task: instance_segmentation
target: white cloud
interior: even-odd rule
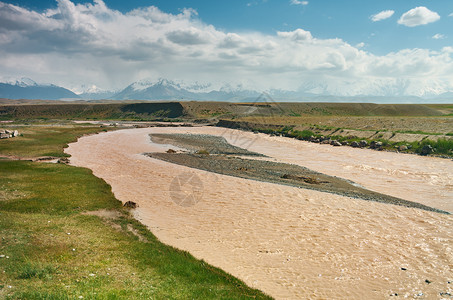
[[[451,13],[450,12],[449,17],[453,17],[453,13]]]
[[[307,1],[291,0],[290,3],[293,5],[301,5],[305,6],[309,4],[309,2]]]
[[[374,22],[375,22],[387,19],[391,17],[394,13],[394,11],[392,10],[385,10],[371,16],[370,15],[370,19]]]
[[[288,38],[294,41],[307,41],[312,39],[312,36],[310,32],[302,29],[296,29],[295,31],[287,32],[277,32],[277,35],[284,38]]]
[[[428,8],[421,6],[422,7],[417,7],[408,11],[402,15],[398,21],[399,24],[404,25],[409,27],[413,27],[417,26],[424,25],[438,21],[440,18],[439,14],[428,9]]]
[[[140,8],[127,13],[112,10],[99,0],[91,4],[74,4],[68,0],[59,0],[57,8],[40,13],[0,2],[0,76],[29,77],[41,82],[50,82],[66,87],[89,86],[94,85],[103,89],[121,89],[133,82],[145,78],[156,79],[160,77],[191,82],[212,83],[212,89],[217,88],[226,83],[262,90],[274,88],[295,90],[300,89],[345,95],[366,94],[372,93],[382,95],[396,93],[396,88],[387,88],[401,83],[406,93],[420,95],[435,86],[437,91],[453,90],[453,51],[449,47],[437,52],[417,49],[408,49],[382,56],[377,56],[362,50],[363,43],[353,46],[340,39],[318,39],[310,32],[299,28],[292,31],[282,31],[272,34],[225,32],[201,21],[194,10],[187,9],[178,14],[165,13],[154,7]]]
[[[445,35],[437,33],[438,34],[433,35],[432,38],[435,39],[445,39]]]
[[[363,42],[361,42],[355,45],[355,47],[359,49],[365,47],[365,43]]]

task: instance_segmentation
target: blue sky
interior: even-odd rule
[[[356,93],[423,94],[448,92],[453,89],[451,49],[453,45],[453,0],[395,1],[319,0],[305,1],[297,0],[165,1],[133,0],[123,1],[47,0],[4,0],[0,10],[0,33],[3,37],[4,54],[12,59],[41,60],[42,71],[35,69],[27,71],[25,65],[16,67],[5,62],[2,76],[38,76],[50,82],[52,68],[61,75],[58,83],[66,86],[89,85],[110,89],[127,84],[127,80],[139,80],[143,78],[169,77],[176,80],[204,82],[213,79],[217,85],[232,84],[263,88],[271,83],[276,84],[271,88],[302,89],[312,92],[335,93],[340,94],[354,86]],[[64,74],[61,65],[77,68],[86,63],[89,71],[84,82],[82,74]],[[114,69],[107,59],[116,60],[121,71],[128,74],[122,79],[111,74]],[[81,42],[75,43],[63,37],[65,31]],[[403,92],[397,88],[398,84],[414,87]],[[123,43],[139,45],[134,52]],[[396,85],[384,92],[380,91],[386,84]],[[166,21],[158,26],[157,18],[165,17]],[[51,57],[61,61],[52,66]],[[196,69],[203,70],[204,74],[193,74]],[[150,28],[135,32],[138,26]],[[35,16],[32,23],[23,19]],[[95,42],[104,39],[105,47]],[[415,90],[420,84],[424,85],[423,90]],[[99,76],[107,76],[104,80],[94,79]],[[153,25],[146,23],[152,18]],[[137,13],[142,20],[137,22]],[[135,31],[132,38],[129,30]],[[75,55],[68,57],[69,52]]]

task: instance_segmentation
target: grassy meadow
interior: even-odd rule
[[[257,290],[248,287],[241,281],[183,251],[165,245],[158,241],[155,236],[136,220],[131,215],[114,196],[109,185],[93,175],[89,169],[73,167],[68,165],[15,160],[2,157],[0,161],[0,299],[245,299],[252,298],[265,299],[270,298]],[[19,137],[0,141],[0,156],[13,156],[30,158],[44,156],[64,157],[63,148],[83,134],[93,134],[105,129],[99,127],[82,125],[74,126],[29,125],[18,129],[23,135]]]

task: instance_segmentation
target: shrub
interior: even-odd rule
[[[210,151],[208,151],[204,149],[197,151],[196,154],[207,155],[211,154],[208,152]]]

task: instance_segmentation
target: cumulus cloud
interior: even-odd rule
[[[295,31],[287,32],[277,32],[277,35],[284,38],[288,38],[294,41],[307,41],[312,39],[312,36],[310,32],[302,29],[296,29]]]
[[[370,19],[374,22],[375,22],[387,19],[394,15],[394,11],[392,10],[385,10],[371,16],[370,15]]]
[[[434,12],[425,7],[421,6],[422,7],[417,7],[406,12],[402,15],[398,21],[399,24],[404,25],[409,27],[413,27],[417,26],[424,25],[438,21],[440,18],[439,14],[436,12]]]
[[[309,2],[307,1],[291,0],[290,3],[293,5],[302,5],[304,6],[309,4]]]
[[[161,77],[189,82],[212,83],[213,90],[226,83],[261,90],[274,88],[294,90],[300,89],[344,95],[377,93],[396,79],[411,82],[422,77],[422,82],[407,84],[412,94],[421,94],[433,83],[445,90],[453,89],[453,51],[449,47],[437,52],[425,50],[406,50],[382,56],[376,56],[361,49],[364,43],[353,46],[340,39],[318,39],[310,32],[301,28],[290,31],[280,31],[275,34],[225,32],[201,21],[195,10],[187,9],[177,14],[166,13],[153,6],[132,10],[126,14],[109,8],[100,0],[85,4],[75,4],[68,0],[58,0],[56,9],[39,12],[0,2],[0,76],[27,76],[39,82],[50,82],[67,87],[88,86],[95,85],[104,89],[121,89],[133,82],[145,78],[155,79]]]

